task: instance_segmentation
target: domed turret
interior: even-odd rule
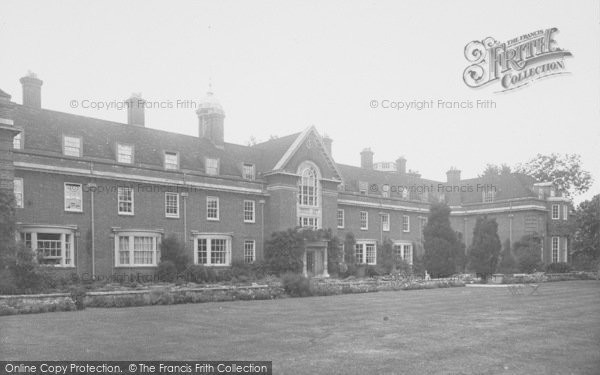
[[[224,144],[224,123],[225,113],[222,106],[214,95],[210,86],[209,89],[205,96],[200,103],[196,112],[199,119],[199,137],[207,139],[217,146],[222,148]]]

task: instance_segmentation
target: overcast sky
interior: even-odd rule
[[[197,136],[197,119],[193,108],[178,107],[177,101],[198,101],[204,96],[210,81],[226,112],[225,135],[227,142],[246,144],[252,135],[259,140],[297,132],[311,125],[333,138],[333,155],[338,163],[360,165],[359,151],[371,146],[377,161],[392,161],[402,154],[408,159],[408,169],[418,170],[424,177],[445,181],[445,172],[452,166],[462,169],[462,178],[476,177],[488,162],[514,164],[526,161],[538,153],[579,153],[596,180],[600,179],[600,12],[599,1],[371,1],[220,1],[36,2],[3,0],[0,4],[0,88],[21,102],[20,78],[31,70],[43,80],[42,107],[125,123],[126,110],[81,108],[84,103],[120,101],[139,91],[148,101],[170,103],[175,108],[147,109],[147,127]],[[463,54],[466,43],[491,36],[502,42],[534,31],[553,27],[560,29],[555,38],[559,47],[571,51],[574,57],[564,60],[569,74],[539,80],[523,89],[500,93],[498,84],[476,90],[466,86],[461,77],[468,64]],[[458,101],[494,100],[496,109],[432,109],[417,111],[371,108],[371,100],[411,101],[430,100]],[[600,193],[600,182],[596,182],[590,192],[576,201]]]

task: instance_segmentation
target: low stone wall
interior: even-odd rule
[[[57,293],[53,294],[20,295],[0,296],[0,315],[6,315],[62,311],[69,311],[76,310],[76,307],[69,293]]]
[[[133,306],[178,304],[242,300],[259,300],[279,298],[284,294],[283,289],[277,286],[257,285],[247,286],[190,288],[168,287],[170,286],[159,287],[153,286],[148,289],[140,290],[93,292],[87,292],[83,298],[83,306],[92,308],[97,307],[124,307]],[[71,311],[77,309],[70,293],[56,293],[54,294],[22,295],[0,296],[0,315],[9,315],[27,313],[36,313],[56,311]]]

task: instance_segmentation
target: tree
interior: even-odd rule
[[[498,225],[495,219],[489,219],[485,216],[477,218],[473,234],[473,240],[469,250],[469,266],[477,273],[482,275],[486,279],[495,272],[498,262],[499,256],[501,249],[501,243],[497,231]]]
[[[431,206],[427,224],[423,232],[425,253],[423,258],[423,262],[426,270],[431,274],[438,277],[442,277],[450,275],[456,272],[457,268],[457,262],[461,247],[455,232],[451,227],[449,218],[450,212],[449,206],[444,203],[436,203]]]
[[[516,172],[526,174],[540,181],[549,181],[554,183],[558,190],[568,197],[576,196],[585,192],[591,187],[593,180],[590,173],[582,168],[581,156],[577,154],[566,154],[562,155],[553,153],[549,155],[536,154],[538,155],[524,164],[520,164],[515,167]]]
[[[506,164],[497,165],[495,164],[491,164],[487,163],[485,168],[483,172],[478,177],[497,176],[504,175],[508,175],[512,173],[511,167]]]
[[[505,274],[511,274],[517,272],[518,268],[517,267],[517,262],[515,258],[512,253],[511,248],[510,240],[506,239],[503,245],[503,250],[500,256],[500,261],[498,267],[498,272]]]
[[[519,241],[514,243],[514,248],[513,250],[516,257],[519,270],[525,273],[532,273],[543,268],[541,256],[541,244],[542,239],[536,235],[532,234],[523,236]]]
[[[573,250],[572,257],[574,267],[581,269],[595,270],[600,262],[600,195],[596,195],[590,200],[580,203],[575,212],[575,230],[572,243]]]

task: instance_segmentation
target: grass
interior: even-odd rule
[[[49,360],[53,359],[106,360],[272,360],[275,374],[598,374],[600,367],[600,281],[570,281],[543,284],[540,289],[541,295],[512,297],[504,288],[457,288],[373,293],[261,301],[248,301],[162,306],[151,306],[116,309],[89,309],[82,311],[0,317],[0,360]]]

